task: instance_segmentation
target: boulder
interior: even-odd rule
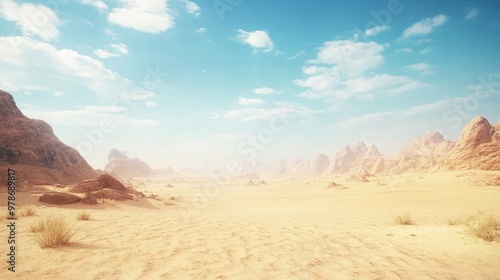
[[[81,201],[82,199],[78,196],[72,194],[60,192],[48,192],[39,197],[39,201],[44,203],[60,205],[76,203]]]
[[[81,203],[85,204],[92,205],[98,204],[98,202],[95,196],[91,193],[86,193],[84,198],[82,198]]]
[[[92,193],[95,198],[104,198],[116,200],[118,201],[131,200],[133,199],[133,196],[130,194],[112,189],[103,189]]]

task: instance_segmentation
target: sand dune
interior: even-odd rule
[[[500,272],[500,243],[484,241],[467,233],[465,226],[448,226],[448,219],[464,218],[478,210],[490,210],[500,214],[499,194],[500,186],[470,186],[459,171],[425,176],[418,174],[383,178],[387,184],[379,187],[376,182],[364,183],[351,182],[341,178],[334,179],[348,189],[323,189],[330,182],[325,179],[266,179],[268,186],[245,187],[246,180],[222,187],[217,195],[205,200],[200,196],[203,180],[192,178],[180,178],[172,182],[175,188],[165,188],[166,182],[173,179],[150,178],[150,183],[137,188],[147,194],[155,193],[161,198],[180,196],[182,201],[175,206],[167,206],[159,199],[145,199],[120,203],[116,206],[94,205],[44,206],[36,200],[41,191],[19,193],[21,204],[32,203],[38,205],[36,216],[18,218],[18,265],[15,277],[19,279],[129,279],[497,279]],[[40,249],[30,236],[29,225],[40,217],[62,214],[75,223],[77,228],[76,243],[55,249]],[[417,225],[403,226],[393,224],[393,216],[405,212],[412,213]],[[75,216],[83,207],[91,213],[91,221],[76,221]],[[0,277],[12,276],[3,265]],[[2,192],[0,199],[6,199]]]

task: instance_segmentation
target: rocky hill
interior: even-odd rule
[[[105,167],[104,171],[118,178],[123,179],[130,177],[137,177],[150,176],[155,173],[151,167],[146,163],[137,158],[129,158],[126,154],[122,152],[117,149],[111,149],[108,155],[108,162]]]
[[[18,183],[22,183],[26,182],[47,184],[70,183],[77,182],[95,177],[96,173],[93,169],[77,151],[61,142],[55,135],[50,125],[43,121],[29,118],[23,115],[17,106],[11,94],[0,90],[0,169],[3,174],[7,174],[6,168],[11,168],[16,170]]]
[[[500,170],[500,121],[492,126],[485,117],[477,116],[465,127],[457,141],[450,144],[447,153],[436,162],[435,170],[467,170],[471,169],[482,170]]]
[[[330,164],[326,170],[324,175],[344,174],[363,171],[364,170],[369,170],[371,171],[376,164],[377,160],[382,157],[382,156],[374,144],[369,147],[368,148],[364,142],[359,142],[351,148],[348,144],[333,155],[330,160]]]

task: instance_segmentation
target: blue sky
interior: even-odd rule
[[[131,157],[139,157],[156,167],[224,167],[230,162],[248,160],[269,160],[322,153],[332,154],[341,146],[362,141],[377,145],[383,154],[394,153],[412,140],[430,130],[440,131],[449,139],[456,139],[465,125],[476,115],[483,115],[493,122],[500,121],[500,5],[495,1],[351,1],[217,0],[213,1],[159,0],[136,1],[128,0],[55,0],[33,1],[0,0],[0,88],[13,94],[20,108],[27,116],[47,121],[61,140],[78,150],[96,168],[103,168],[110,148],[125,150]]]

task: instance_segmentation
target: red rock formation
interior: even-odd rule
[[[43,121],[34,119],[27,118],[17,107],[13,98],[9,93],[0,90],[0,171],[3,175],[7,173],[6,169],[9,168],[16,170],[18,184],[27,181],[35,181],[44,182],[48,184],[67,183],[73,183],[94,177],[96,173],[93,169],[77,151],[61,142],[55,135],[51,127]]]

